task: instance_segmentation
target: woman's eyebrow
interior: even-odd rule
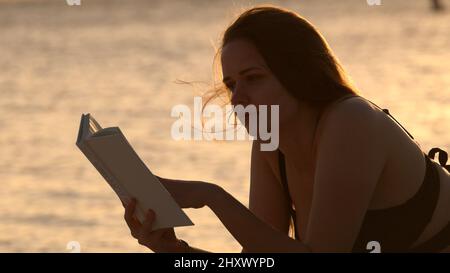
[[[256,67],[251,67],[247,68],[243,70],[242,69],[239,73],[239,75],[242,75],[252,70],[256,69],[260,70],[262,68]],[[225,77],[223,80],[223,82],[225,82],[229,80],[230,79],[229,77]]]

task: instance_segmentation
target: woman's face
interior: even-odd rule
[[[288,119],[298,112],[298,104],[295,98],[290,95],[270,70],[262,57],[252,43],[242,39],[238,39],[228,43],[223,47],[221,57],[223,80],[224,83],[231,92],[231,102],[232,106],[241,105],[245,107],[249,105],[254,105],[258,108],[262,105],[279,105],[279,125],[283,124],[283,121]],[[248,125],[246,121],[245,127],[248,129]],[[270,122],[270,116],[267,120]]]

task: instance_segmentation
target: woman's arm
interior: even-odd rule
[[[219,186],[211,183],[206,183],[203,188],[205,205],[209,207],[218,217],[228,230],[241,245],[246,252],[310,252],[307,246],[290,238],[287,234],[280,231],[274,228],[270,225],[260,219],[236,199]],[[190,246],[181,241],[176,252],[203,253],[211,253],[211,252],[198,248]]]
[[[291,238],[286,234],[275,229],[255,216],[252,212],[231,195],[222,188],[214,184],[210,184],[209,187],[206,204],[218,217],[227,229],[246,251],[251,252],[310,252],[310,249],[304,244]]]
[[[351,252],[360,230],[378,181],[384,168],[390,147],[378,125],[379,117],[371,108],[362,104],[353,104],[349,102],[347,108],[343,102],[328,116],[318,143],[316,167],[314,181],[313,198],[305,241],[314,252]]]
[[[269,162],[269,160],[277,162],[278,156],[277,151],[261,151],[260,143],[255,140],[252,145],[250,179],[249,204],[249,209],[254,215],[274,228],[287,235],[289,231],[289,219],[290,217],[288,209],[289,205],[281,184],[277,177],[279,170],[274,168]],[[242,253],[248,252],[244,247]]]
[[[225,226],[247,252],[308,252],[309,249],[303,244],[290,238],[288,235],[274,228],[269,224],[261,220],[248,209],[219,186],[212,183],[197,181],[184,181],[159,178],[166,188],[170,192],[172,196],[182,208],[200,208],[207,205],[219,218]],[[134,216],[136,200],[134,199],[126,205],[124,202],[125,212],[124,217],[130,229],[132,236],[137,239],[140,244],[146,246],[155,252],[172,252],[181,253],[186,252],[203,253],[207,253],[208,251],[189,246],[181,240],[177,239],[173,228],[164,228],[152,230],[153,222],[157,216],[155,211],[149,209],[145,220],[141,223]]]
[[[250,187],[249,209],[251,213],[271,226],[284,234],[288,234],[289,217],[286,200],[280,184],[276,179],[271,168],[263,157],[262,153],[257,142],[253,142],[252,149]],[[202,249],[192,247],[186,248],[186,245],[182,245],[185,247],[180,252],[206,253],[209,252]],[[251,252],[244,247],[241,252]],[[205,196],[210,193],[206,190],[202,196]]]

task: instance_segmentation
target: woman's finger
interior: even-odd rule
[[[140,229],[139,236],[138,240],[140,244],[147,244],[150,240],[149,239],[150,235],[152,232],[152,227],[155,217],[155,213],[151,210],[149,210],[146,218],[142,224],[141,228]]]
[[[132,236],[135,237],[137,236],[137,231],[138,231],[140,227],[140,223],[134,218],[134,213],[136,205],[136,201],[134,198],[125,208],[125,212],[124,217],[127,224],[130,229]]]
[[[170,228],[161,228],[156,230],[155,231],[153,226],[156,218],[156,213],[152,210],[150,208],[149,213],[150,211],[150,215],[149,215],[151,219],[149,219],[148,225],[149,226],[145,227],[145,232],[147,232],[147,237],[152,241],[159,239],[167,230],[170,230]],[[151,220],[151,224],[150,222]]]
[[[134,199],[132,199],[130,203],[127,204],[125,208],[125,220],[129,221],[130,220],[131,220],[134,214],[135,209],[136,205],[136,200]]]
[[[146,219],[144,221],[142,224],[142,226],[141,230],[148,234],[152,231],[152,227],[155,217],[155,212],[152,210],[148,210]]]

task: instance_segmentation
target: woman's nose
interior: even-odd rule
[[[237,85],[236,86],[233,93],[232,92],[231,103],[234,105],[242,105],[246,106],[247,105],[249,101],[248,97],[242,88]]]

